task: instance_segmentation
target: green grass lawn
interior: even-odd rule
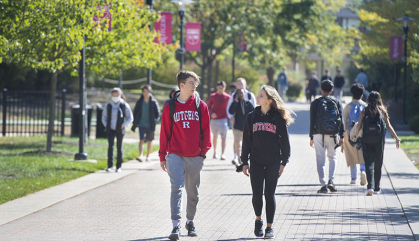
[[[89,159],[93,159],[99,161],[96,163],[68,162],[69,159],[74,159],[74,154],[78,152],[78,139],[67,137],[53,137],[53,150],[54,154],[46,154],[42,151],[46,150],[46,137],[36,136],[38,137],[0,137],[0,204],[55,185],[61,184],[66,182],[97,171],[107,167],[107,139],[90,140],[85,148],[85,152],[89,154]],[[124,155],[124,162],[134,159],[138,154],[138,143],[124,143],[123,147]],[[156,145],[152,147],[152,151],[156,151],[159,147]],[[116,149],[114,152],[116,157]]]
[[[417,168],[419,169],[419,135],[402,135],[398,137],[402,140],[401,145],[402,148],[411,161],[414,161]]]

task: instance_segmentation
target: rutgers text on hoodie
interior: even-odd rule
[[[210,119],[207,105],[202,100],[200,101],[202,120],[201,120],[203,135],[203,140],[201,140],[200,133],[200,125],[199,116],[195,102],[195,97],[193,94],[190,99],[185,103],[180,103],[177,99],[175,102],[175,109],[173,119],[173,130],[171,125],[170,112],[170,105],[166,105],[163,110],[161,125],[160,142],[159,156],[161,161],[166,161],[165,157],[168,154],[174,154],[186,157],[195,157],[201,155],[206,155],[207,151],[211,148],[210,125]],[[172,135],[170,141],[168,141],[171,131],[172,130]]]
[[[275,162],[279,162],[284,166],[287,164],[290,157],[290,147],[288,131],[285,121],[278,111],[272,108],[264,115],[261,111],[261,107],[257,106],[254,111],[248,114],[244,126],[241,159],[244,165],[248,165],[249,156],[250,154],[250,162],[253,163],[265,166]]]

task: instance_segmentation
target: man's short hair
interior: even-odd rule
[[[318,73],[314,70],[311,71],[312,76],[313,74],[317,74]]]
[[[321,82],[321,89],[326,92],[330,92],[333,89],[334,85],[332,81],[328,80],[325,80]]]
[[[341,69],[337,69],[337,72],[341,72]]]
[[[142,91],[146,90],[150,92],[152,91],[152,89],[150,85],[144,85],[143,87],[142,85],[142,89],[141,87]]]
[[[247,82],[245,78],[241,77],[237,79],[236,82],[239,81],[241,81],[245,84],[247,84]]]
[[[217,82],[216,86],[219,86],[226,87],[226,82],[224,81],[220,81],[218,82]]]
[[[354,99],[361,99],[362,96],[365,90],[365,88],[362,84],[356,83],[351,86],[350,91]]]
[[[329,69],[325,69],[325,72],[329,72]]]
[[[180,87],[180,83],[185,83],[187,79],[191,77],[194,78],[195,81],[199,83],[200,78],[199,77],[197,74],[192,71],[181,70],[176,76],[176,77],[178,84],[179,89]]]

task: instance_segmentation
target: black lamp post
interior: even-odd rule
[[[180,70],[183,70],[185,50],[184,37],[184,33],[183,32],[185,24],[184,18],[185,16],[185,5],[188,4],[194,3],[194,1],[192,0],[171,0],[172,3],[176,3],[179,4],[179,14],[181,21],[180,41],[180,45],[177,51],[180,55]]]
[[[409,27],[409,21],[411,21],[415,19],[411,18],[407,15],[406,15],[402,17],[397,19],[397,21],[403,21],[403,25],[404,35],[403,34],[404,42],[404,56],[402,62],[403,60],[404,68],[403,87],[403,121],[406,125],[407,122],[406,117],[406,91],[407,71],[407,38]]]
[[[151,68],[148,68],[147,75],[147,85],[151,86],[152,70]],[[146,0],[146,4],[150,6],[150,11],[153,12],[153,10],[154,0]],[[150,28],[151,31],[153,29],[153,25],[151,23]]]

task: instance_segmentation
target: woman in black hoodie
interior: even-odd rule
[[[258,93],[257,100],[258,107],[247,116],[244,127],[241,159],[243,163],[243,173],[249,177],[249,166],[248,162],[250,156],[250,176],[253,195],[252,201],[256,217],[254,234],[258,237],[263,236],[263,222],[261,217],[263,204],[263,193],[265,194],[267,226],[265,230],[265,238],[274,238],[272,227],[276,207],[275,194],[278,179],[281,175],[290,157],[290,148],[289,137],[287,128],[294,120],[291,115],[295,113],[287,108],[274,87],[264,85]]]

